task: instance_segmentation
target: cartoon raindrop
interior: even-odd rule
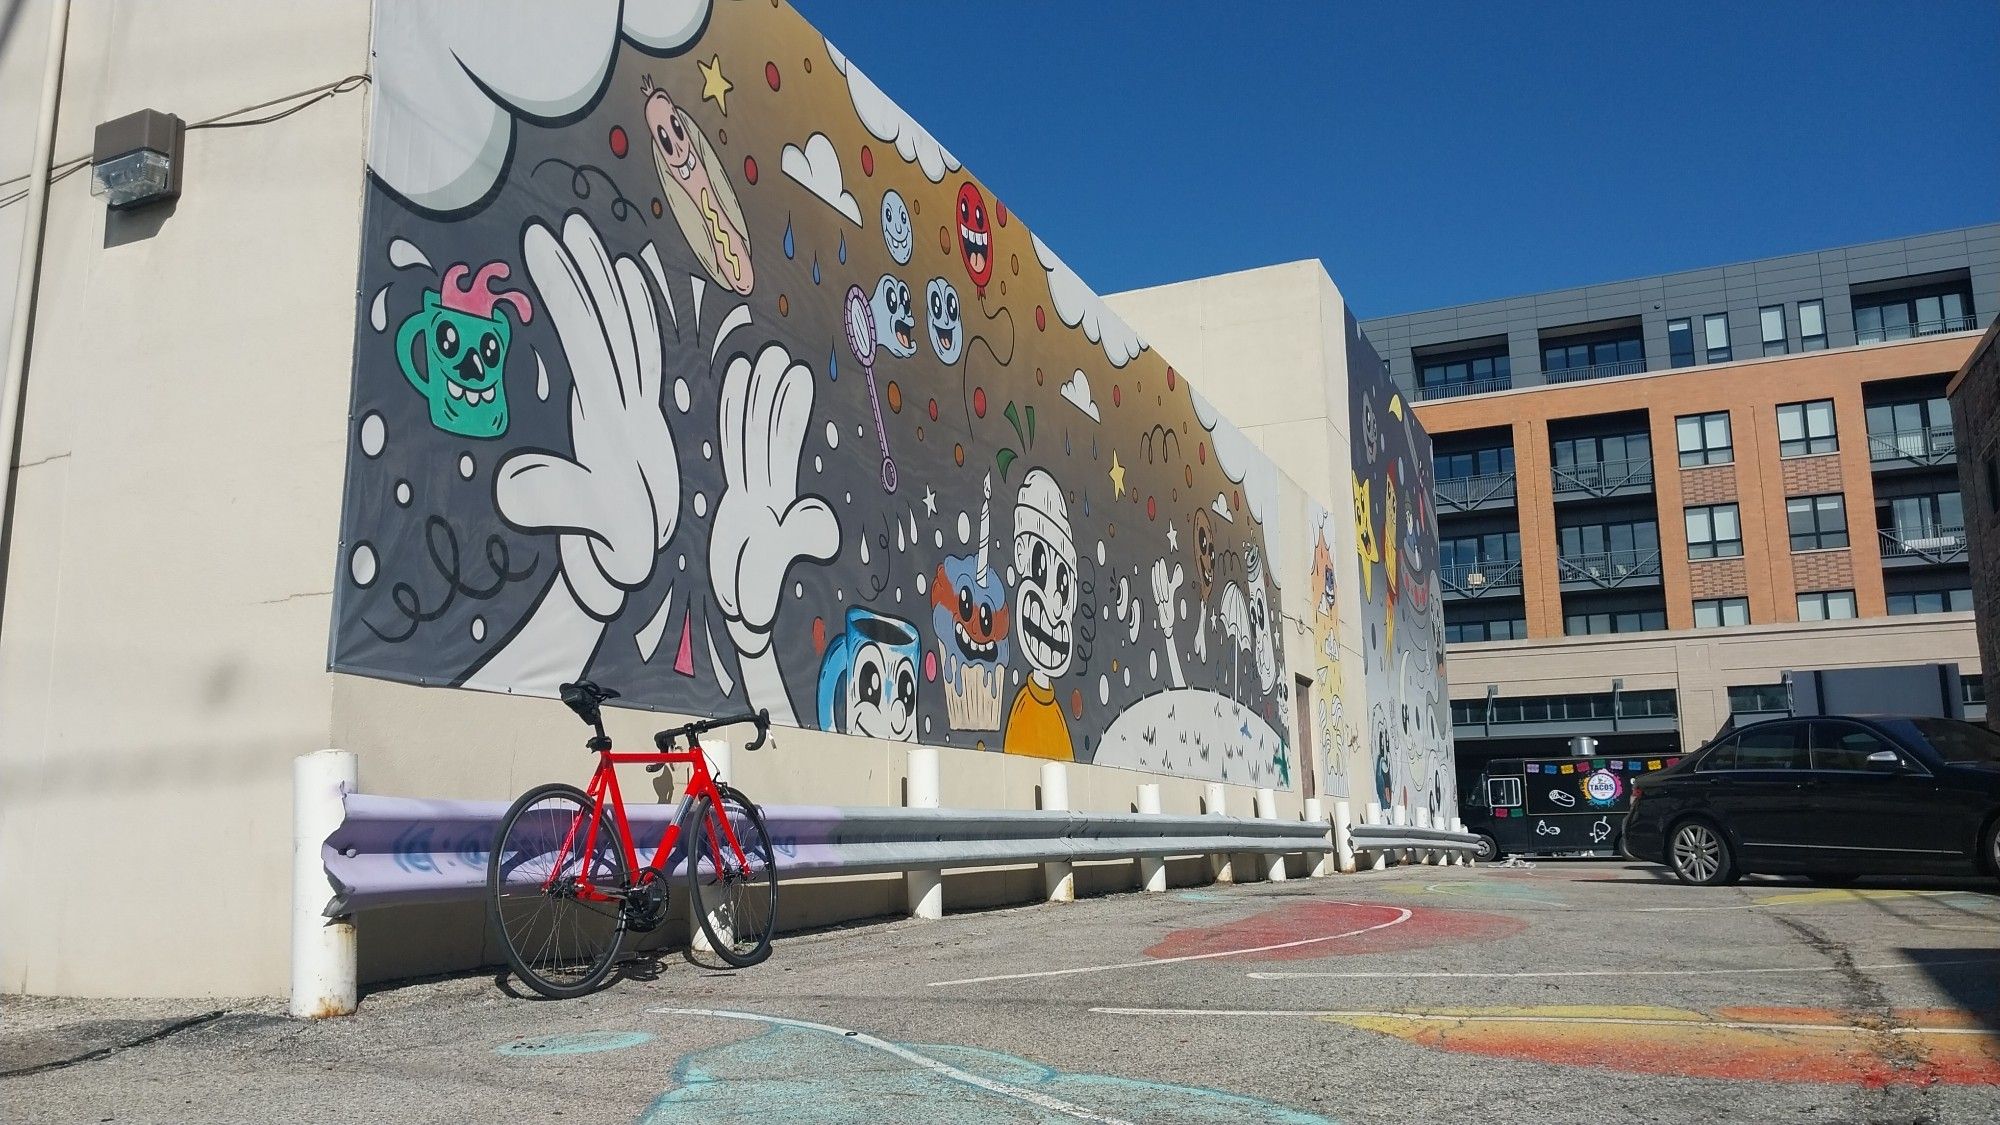
[[[788,214],[783,237],[783,252],[788,259],[795,259],[795,244],[794,233],[790,215]]]
[[[821,273],[819,264],[816,255],[812,262],[811,273],[811,279],[816,286],[822,282]]]
[[[837,255],[839,263],[844,265],[847,260],[847,251],[845,243],[844,232],[839,239],[837,250]]]
[[[376,294],[371,304],[370,319],[371,325],[375,331],[380,332],[386,331],[386,297],[390,286],[384,285]]]
[[[550,392],[550,385],[546,367],[538,352],[534,353],[537,373],[535,391],[538,400],[547,402]]]

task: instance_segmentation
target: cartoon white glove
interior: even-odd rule
[[[673,433],[660,401],[663,361],[661,327],[653,293],[638,262],[629,255],[611,259],[593,227],[580,213],[565,221],[561,243],[543,224],[531,224],[523,238],[523,258],[560,337],[574,382],[570,404],[572,455],[520,452],[500,465],[495,484],[496,503],[506,520],[526,531],[558,531],[563,577],[583,608],[600,620],[609,620],[621,610],[627,593],[645,585],[678,520],[680,484]]]
[[[611,257],[588,219],[574,213],[564,223],[561,240],[542,223],[531,224],[523,237],[523,259],[559,337],[573,379],[570,403],[571,455],[528,451],[507,457],[495,474],[495,503],[504,519],[525,532],[558,532],[559,573],[521,629],[465,678],[466,687],[554,694],[560,684],[581,674],[601,641],[604,625],[623,609],[627,594],[649,581],[658,555],[672,536],[679,515],[680,485],[674,437],[661,403],[663,350],[655,297],[639,264],[630,256]]]
[[[1179,660],[1173,631],[1177,622],[1176,598],[1184,579],[1183,567],[1178,564],[1173,565],[1170,572],[1166,560],[1162,559],[1152,563],[1150,578],[1157,621],[1166,639],[1165,648],[1171,683],[1177,688],[1186,687],[1186,682]],[[1201,643],[1199,626],[1197,632],[1197,644]]]
[[[771,650],[771,634],[789,568],[798,560],[827,561],[839,554],[841,535],[837,517],[823,498],[798,493],[799,464],[812,414],[815,378],[808,367],[794,362],[784,345],[766,345],[754,358],[735,356],[724,373],[719,412],[720,455],[726,482],[715,509],[709,549],[709,570],[716,601],[742,658],[744,680],[751,701],[794,725],[787,691]]]

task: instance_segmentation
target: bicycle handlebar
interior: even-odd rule
[[[733,716],[695,722],[657,732],[654,737],[656,748],[664,752],[670,749],[677,740],[684,738],[692,740],[702,734],[725,727],[745,723],[753,723],[757,729],[757,737],[743,748],[748,751],[759,750],[766,741],[770,725],[768,708]]]

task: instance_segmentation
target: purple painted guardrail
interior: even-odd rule
[[[1310,852],[1327,850],[1326,824],[1213,816],[763,805],[781,880],[931,869],[1240,852]],[[344,796],[344,819],[321,847],[325,872],[335,892],[323,911],[328,918],[388,905],[476,899],[484,890],[489,851],[506,803],[389,797],[350,793]],[[635,842],[656,843],[678,806],[635,802],[626,807]],[[653,858],[649,849],[639,854],[642,864]]]

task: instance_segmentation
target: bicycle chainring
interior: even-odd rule
[[[634,932],[645,933],[656,929],[665,922],[669,907],[669,894],[668,881],[662,877],[655,876],[630,890],[625,900],[624,911],[628,928]]]

